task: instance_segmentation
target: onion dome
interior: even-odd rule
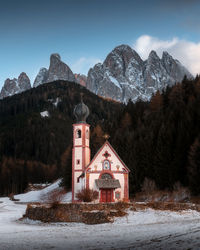
[[[74,114],[76,118],[78,124],[79,123],[86,123],[86,120],[89,114],[89,107],[88,109],[87,105],[84,104],[82,100],[81,99],[81,103],[79,103],[79,104],[75,106],[74,110]]]

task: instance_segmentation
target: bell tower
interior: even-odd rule
[[[73,139],[72,160],[72,202],[75,202],[77,200],[76,195],[76,193],[80,190],[85,187],[85,180],[84,176],[85,172],[84,172],[87,166],[90,162],[90,147],[89,143],[90,131],[90,125],[86,123],[86,120],[89,114],[89,110],[87,106],[84,104],[82,100],[80,101],[82,102],[75,106],[74,110],[74,114],[76,118],[76,122],[73,126]]]

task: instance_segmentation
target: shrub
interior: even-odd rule
[[[149,194],[157,190],[157,188],[154,180],[150,179],[146,177],[145,176],[144,182],[143,182],[141,190],[145,193]]]
[[[90,202],[97,199],[99,194],[98,191],[93,190],[88,188],[83,188],[83,189],[79,191],[76,195],[76,198],[80,200],[81,201],[86,202]]]
[[[45,194],[43,192],[40,196],[41,203],[42,202],[50,204],[51,208],[55,208],[60,204],[63,199],[65,194],[66,194],[65,190],[63,188],[60,188],[56,189],[50,192]]]

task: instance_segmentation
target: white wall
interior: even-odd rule
[[[120,193],[120,199],[122,200],[124,197],[124,167],[120,160],[118,158],[114,153],[108,144],[105,144],[103,148],[100,151],[95,159],[91,163],[89,166],[90,169],[89,174],[89,186],[91,189],[98,190],[96,186],[95,181],[97,179],[99,179],[100,173],[105,170],[103,170],[103,163],[106,158],[102,155],[107,151],[110,155],[112,155],[107,158],[111,163],[111,171],[113,174],[115,179],[119,180],[121,187],[122,188],[115,189],[114,192],[114,200],[115,198],[115,192],[119,191]],[[114,174],[113,172],[114,170]]]

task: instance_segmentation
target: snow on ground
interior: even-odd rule
[[[42,111],[44,112],[40,112],[41,117],[49,117],[49,112],[47,111]]]
[[[149,209],[138,211],[129,211],[128,216],[116,219],[114,223],[94,225],[86,225],[82,223],[56,223],[46,224],[29,220],[17,221],[25,213],[26,205],[15,204],[7,198],[0,198],[3,203],[0,203],[0,249],[3,250],[52,249],[126,249],[200,249],[200,213],[191,210],[179,212],[161,211]]]
[[[61,180],[57,180],[57,181],[45,188],[41,190],[32,191],[25,193],[17,195],[15,195],[14,199],[19,199],[20,202],[41,202],[42,196],[43,196],[59,188],[59,183],[60,185]],[[71,202],[72,197],[72,193],[70,192],[68,192],[63,198],[62,202]]]

